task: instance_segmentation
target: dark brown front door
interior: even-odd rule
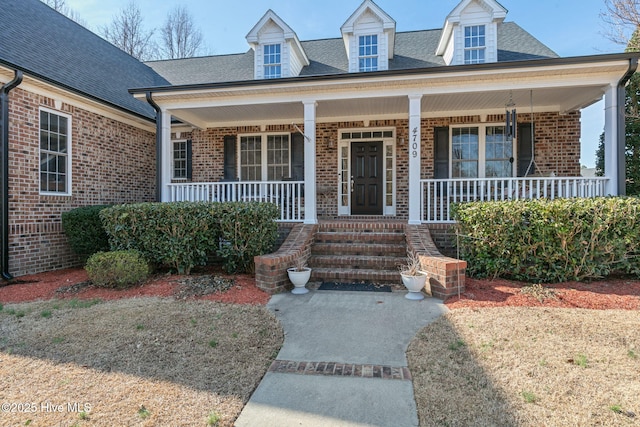
[[[353,142],[351,145],[351,166],[352,180],[351,213],[354,215],[383,215],[383,144],[381,140],[377,142]]]

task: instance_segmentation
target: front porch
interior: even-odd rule
[[[476,201],[491,201],[572,198],[598,197],[607,195],[606,186],[609,179],[605,177],[525,177],[521,178],[429,179],[420,179],[420,224],[452,223],[451,208],[452,204]],[[241,182],[219,182],[175,183],[169,184],[169,201],[213,201],[217,202],[230,201],[261,201],[275,203],[280,207],[280,222],[305,222],[305,197],[303,181],[243,181]],[[333,204],[338,205],[338,189],[332,192],[328,190],[318,195],[324,202],[316,204],[321,206]],[[317,217],[321,220],[335,216],[324,216],[322,214]],[[349,219],[349,214],[338,218]]]

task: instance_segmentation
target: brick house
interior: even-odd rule
[[[443,29],[396,33],[396,22],[372,0],[364,0],[339,28],[336,21],[336,38],[305,41],[271,9],[245,36],[250,48],[239,54],[141,63],[35,0],[18,3],[0,0],[10,17],[0,24],[0,80],[9,89],[8,168],[5,221],[9,260],[3,272],[22,274],[74,264],[60,230],[60,213],[79,205],[152,200],[271,200],[281,205],[281,222],[314,225],[327,220],[390,221],[430,228],[434,233],[450,225],[449,205],[457,201],[544,197],[587,197],[624,192],[624,116],[624,85],[637,66],[636,53],[561,58],[514,22],[504,22],[508,11],[495,0],[462,0],[444,20]],[[580,110],[605,97],[606,178],[580,177]],[[19,74],[24,78],[15,88],[7,83]],[[51,140],[66,140],[65,150]]]

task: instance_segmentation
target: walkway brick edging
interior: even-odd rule
[[[406,232],[407,250],[418,255],[420,259],[423,270],[429,274],[429,280],[427,286],[433,296],[445,300],[449,297],[464,291],[467,262],[445,256],[440,253],[432,239],[428,226],[424,225],[407,225]]]
[[[303,361],[303,362],[283,360],[275,360],[269,368],[269,372],[280,373],[290,373],[304,375],[338,376],[347,377],[376,378],[394,380],[404,380],[411,381],[412,379],[409,369],[406,367],[397,367],[384,365],[356,364],[329,362],[319,362]]]
[[[311,244],[314,238],[317,226],[298,223],[293,228],[286,239],[278,250],[275,253],[254,257],[256,285],[261,289],[270,294],[283,292],[293,287],[288,279],[287,268],[293,267],[300,257],[306,263],[311,255]]]

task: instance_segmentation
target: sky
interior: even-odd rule
[[[214,55],[245,52],[249,48],[245,37],[267,10],[271,9],[293,29],[301,40],[310,40],[341,37],[340,27],[360,5],[362,0],[203,0],[178,1],[135,0],[143,15],[146,29],[160,28],[168,13],[178,5],[185,5],[193,17],[197,27],[202,31],[207,53]],[[499,0],[501,4],[509,11],[505,20],[515,22],[561,56],[566,57],[622,52],[625,48],[608,40],[605,36],[608,30],[599,14],[605,9],[604,0]],[[446,16],[453,10],[460,0],[374,0],[377,4],[397,22],[396,32],[442,28]],[[131,0],[66,0],[66,4],[95,32],[111,22],[113,17]],[[602,101],[583,110],[582,141],[582,164],[592,168],[595,164],[595,153],[600,135],[604,128],[604,105]]]

